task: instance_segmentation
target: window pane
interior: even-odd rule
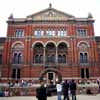
[[[63,55],[63,63],[66,63],[66,57],[67,56]]]
[[[35,63],[38,63],[38,55],[36,55],[35,58]]]
[[[22,62],[22,54],[20,52],[18,55],[18,64],[21,64]]]
[[[14,78],[15,80],[16,76],[16,69],[13,69],[12,72],[12,78]]]
[[[18,60],[17,53],[14,53],[13,62],[15,64],[19,63],[18,62]]]
[[[43,63],[43,55],[40,55],[40,63]]]
[[[2,54],[0,54],[0,64],[2,64]]]
[[[20,79],[20,69],[17,69],[17,79]]]
[[[84,69],[82,67],[81,72],[81,78],[82,78],[86,77],[84,75]]]
[[[58,31],[58,36],[60,36],[60,31]]]
[[[88,57],[86,52],[84,55],[84,62],[87,63],[88,63]]]
[[[83,60],[83,53],[80,53],[80,63],[81,63],[85,62]]]
[[[89,78],[89,70],[90,69],[86,68],[86,78]]]
[[[44,35],[44,31],[41,31],[41,36],[43,36]]]
[[[86,29],[79,29],[77,30],[78,36],[86,36]]]
[[[61,55],[58,55],[58,63],[61,63]]]
[[[35,31],[34,33],[35,37],[37,35],[37,31]]]
[[[16,33],[16,37],[23,37],[24,35],[24,31],[21,29],[17,29],[15,35]]]

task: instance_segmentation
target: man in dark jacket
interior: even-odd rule
[[[39,100],[47,100],[47,98],[46,87],[44,87],[44,82],[42,80],[41,85],[41,86],[36,89],[36,98]]]
[[[68,84],[67,79],[63,84],[63,91],[64,99],[62,100],[66,100],[67,97],[67,100],[69,100],[68,89],[69,91],[69,82]]]
[[[70,89],[72,96],[72,100],[76,100],[76,84],[73,79],[70,83]]]

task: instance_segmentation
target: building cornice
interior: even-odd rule
[[[82,22],[94,22],[94,19],[90,18],[69,18],[66,20],[31,20],[33,19],[28,20],[27,18],[15,18],[11,19],[8,19],[7,23],[13,23],[11,24],[22,23],[39,23],[43,22],[46,23],[44,22],[48,23],[46,22],[51,23],[57,23],[55,22],[60,23],[66,22],[64,23],[69,22],[74,22],[72,23]]]

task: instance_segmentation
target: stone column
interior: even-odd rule
[[[46,62],[45,58],[46,54],[45,56],[45,48],[44,46],[43,57],[43,63],[45,67],[45,60]]]
[[[58,51],[57,53],[58,50],[56,46],[56,60],[55,58],[56,62],[57,64],[58,62]]]

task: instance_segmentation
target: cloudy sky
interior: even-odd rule
[[[52,3],[52,7],[54,8],[70,14],[75,16],[76,17],[87,17],[88,15],[88,13],[92,13],[93,17],[95,20],[94,27],[96,36],[100,36],[100,0],[1,0],[0,5],[0,37],[5,37],[7,33],[7,24],[6,22],[11,13],[13,13],[14,17],[17,18],[24,18],[29,15],[39,11],[45,9],[49,7],[49,3]]]

